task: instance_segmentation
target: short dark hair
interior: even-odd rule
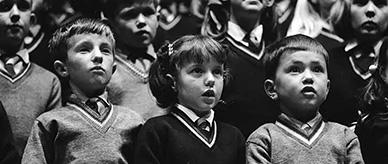
[[[159,1],[161,0],[106,0],[106,1],[103,6],[103,10],[104,16],[105,16],[109,19],[110,19],[114,18],[117,14],[118,10],[121,5],[129,5],[131,6],[135,4],[141,5],[144,4],[153,4],[155,8],[156,9],[159,5]]]
[[[285,54],[291,54],[298,51],[309,51],[317,53],[323,55],[326,63],[327,69],[329,60],[328,52],[326,50],[319,42],[312,38],[301,34],[297,34],[299,35],[295,35],[284,38],[268,46],[265,51],[264,61],[265,77],[267,79],[274,79],[276,71],[279,65],[279,61],[281,56]]]
[[[198,35],[190,35],[188,36],[184,36],[178,39],[171,44],[163,45],[159,50],[157,54],[157,60],[151,65],[149,78],[149,83],[151,91],[153,95],[156,99],[159,107],[166,108],[177,103],[177,94],[173,87],[173,83],[169,77],[167,76],[168,74],[174,77],[177,77],[177,72],[187,64],[191,62],[199,63],[203,63],[209,61],[213,58],[219,63],[224,65],[224,80],[226,84],[227,82],[226,49],[218,42],[208,36]]]
[[[107,37],[112,43],[114,47],[115,45],[115,41],[113,33],[110,27],[105,23],[103,21],[89,18],[81,18],[65,24],[55,31],[48,45],[50,54],[53,55],[54,60],[59,60],[63,62],[67,61],[68,40],[73,36],[79,34],[96,34],[101,35]]]

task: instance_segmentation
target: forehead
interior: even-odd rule
[[[155,6],[152,1],[145,2],[141,2],[141,1],[139,2],[134,2],[122,3],[118,5],[117,10],[117,11],[128,10],[133,10],[145,8],[150,8],[156,10]]]
[[[15,4],[19,2],[27,2],[31,4],[32,4],[32,0],[0,0],[0,3],[6,3]]]
[[[312,62],[321,64],[326,65],[326,63],[324,55],[316,52],[310,51],[296,51],[294,52],[286,53],[281,56],[279,60],[279,64],[280,66],[283,64],[304,63],[310,63]]]
[[[98,45],[102,44],[108,46],[113,47],[113,41],[106,36],[92,33],[87,33],[89,34],[77,34],[72,36],[68,39],[68,43],[69,49],[85,44],[92,45],[98,44]]]

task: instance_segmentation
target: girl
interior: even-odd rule
[[[275,0],[213,0],[209,1],[207,14],[205,18],[205,23],[203,24],[202,33],[213,37],[221,41],[222,44],[228,46],[230,50],[226,62],[229,67],[232,78],[229,84],[225,89],[221,99],[226,103],[218,107],[217,118],[222,121],[232,124],[239,128],[246,137],[262,124],[274,121],[279,112],[272,109],[276,108],[272,101],[268,98],[263,89],[264,77],[262,58],[266,46],[278,39],[277,20],[273,4]]]
[[[151,163],[166,164],[180,164],[185,163],[196,164],[236,164],[245,162],[244,143],[244,139],[240,131],[236,128],[227,124],[215,121],[213,108],[219,101],[222,92],[225,79],[225,51],[219,43],[209,37],[203,36],[184,36],[167,46],[163,46],[159,51],[157,60],[152,65],[150,71],[150,86],[152,93],[156,98],[159,106],[170,110],[170,114],[149,119],[140,131],[138,136],[137,145],[135,149],[135,164]]]
[[[388,154],[386,150],[388,143],[388,92],[387,88],[388,84],[388,69],[387,65],[388,53],[388,39],[386,38],[383,43],[377,62],[377,68],[374,64],[370,68],[374,71],[370,80],[368,84],[365,88],[361,98],[365,115],[361,118],[356,127],[356,133],[360,139],[361,149],[365,163],[388,163]]]
[[[327,100],[321,109],[323,116],[332,121],[351,126],[357,121],[358,115],[357,111],[359,103],[357,98],[362,88],[366,86],[371,75],[371,73],[368,68],[373,62],[381,45],[381,39],[387,35],[388,19],[388,0],[379,1],[365,0],[342,0],[334,2],[332,9],[333,12],[331,18],[335,32],[344,39],[344,43],[340,46],[329,50],[330,59],[329,70],[331,85]]]

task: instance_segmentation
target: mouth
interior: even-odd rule
[[[14,33],[22,31],[23,27],[19,25],[13,24],[15,25],[9,25],[8,28],[12,33]]]
[[[377,29],[378,25],[374,22],[373,21],[369,21],[364,23],[361,25],[361,28],[365,29],[369,31],[371,31]]]
[[[202,95],[202,96],[207,97],[215,97],[215,92],[212,90],[206,90]]]
[[[307,86],[303,88],[301,92],[305,95],[315,95],[317,93],[315,89],[314,88],[310,86]]]
[[[137,36],[149,36],[150,34],[150,32],[143,30],[141,30],[135,33]]]
[[[105,72],[105,68],[104,70],[103,68],[99,66],[94,66],[96,67],[91,68],[90,71],[95,72]]]

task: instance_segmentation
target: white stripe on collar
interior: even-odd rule
[[[199,118],[201,118],[195,114],[192,110],[180,104],[176,104],[176,107],[184,113],[194,122]],[[210,126],[214,126],[211,124],[213,124],[214,116],[214,112],[211,108],[209,115],[210,116],[205,119],[210,123]]]

